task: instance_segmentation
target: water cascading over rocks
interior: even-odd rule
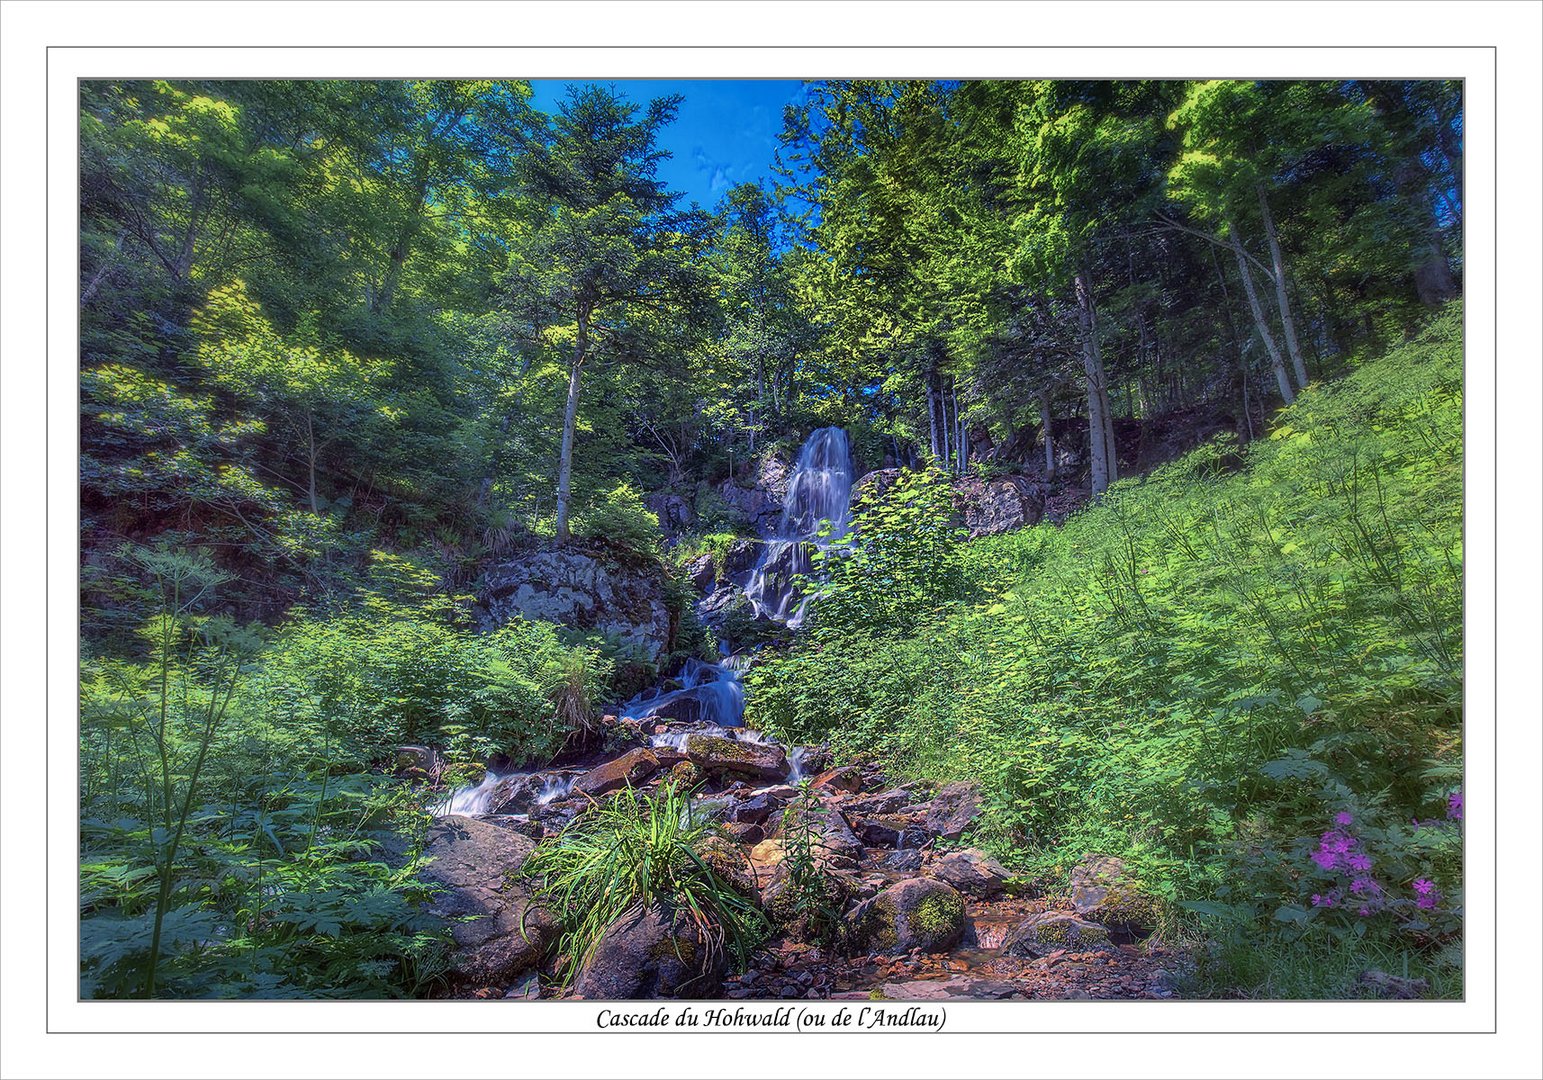
[[[808,597],[800,596],[795,579],[810,572],[814,550],[825,550],[845,539],[849,526],[850,501],[854,472],[847,433],[839,427],[826,427],[813,432],[803,446],[789,484],[781,520],[774,536],[769,540],[745,590],[757,614],[797,628],[805,615]]]

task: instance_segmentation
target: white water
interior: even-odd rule
[[[744,591],[757,614],[796,628],[803,622],[808,600],[799,594],[794,579],[810,573],[814,550],[826,550],[846,537],[849,526],[850,500],[854,471],[847,434],[842,428],[828,427],[813,432],[803,446],[790,480],[779,525],[774,536],[768,541]]]
[[[435,816],[463,815],[482,815],[488,812],[494,788],[502,778],[489,771],[480,783],[473,787],[459,789],[445,802],[432,809]]]
[[[692,658],[687,660],[678,677],[681,689],[663,692],[653,688],[645,691],[624,705],[620,714],[623,718],[636,719],[657,716],[672,703],[683,702],[687,704],[676,719],[709,721],[723,727],[738,727],[743,723],[744,703],[744,689],[740,680],[739,665],[729,663],[711,664]]]

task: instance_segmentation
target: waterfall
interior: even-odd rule
[[[797,628],[803,620],[808,598],[799,596],[793,579],[809,573],[814,549],[824,550],[845,538],[849,525],[850,499],[854,473],[847,433],[836,426],[815,430],[803,446],[790,480],[779,525],[774,536],[769,540],[745,590],[757,614]],[[823,523],[829,522],[829,532],[820,537]]]
[[[623,706],[619,715],[625,718],[659,717],[684,721],[708,721],[723,727],[738,727],[743,723],[744,689],[739,676],[739,665],[727,661],[712,665],[690,657],[678,677],[681,689],[665,691],[650,687]]]

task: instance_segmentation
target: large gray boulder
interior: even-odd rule
[[[498,626],[514,617],[548,621],[609,636],[651,663],[659,663],[673,648],[674,621],[665,600],[665,583],[661,573],[646,564],[631,566],[597,552],[574,548],[545,548],[490,566],[483,574],[478,595],[491,623]]]
[[[995,897],[1003,892],[1010,874],[999,862],[982,851],[973,848],[948,853],[934,860],[927,870],[929,875],[950,885],[965,895],[985,899]]]
[[[439,819],[431,828],[425,855],[431,860],[418,876],[442,889],[429,904],[429,912],[448,922],[454,944],[448,972],[453,979],[475,986],[500,986],[512,982],[516,976],[537,965],[556,928],[549,914],[534,902],[530,885],[517,874],[534,848],[534,841],[518,832],[473,818],[451,816]]]
[[[644,496],[642,500],[644,507],[656,515],[659,521],[661,532],[667,537],[676,537],[690,530],[695,522],[695,514],[690,500],[681,495],[669,492],[654,492]]]
[[[709,947],[687,914],[655,906],[626,914],[609,927],[575,980],[574,993],[585,1000],[622,1000],[652,998],[708,998],[720,996],[727,963],[722,949]]]
[[[766,453],[756,460],[747,477],[731,478],[720,483],[717,488],[718,495],[761,536],[771,535],[780,520],[792,470],[788,462],[778,454]]]

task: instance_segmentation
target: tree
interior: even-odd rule
[[[508,284],[515,307],[536,307],[543,322],[571,336],[557,491],[556,528],[559,543],[569,540],[571,482],[581,380],[587,363],[621,338],[644,313],[669,314],[673,305],[687,303],[698,284],[694,265],[707,219],[698,209],[677,210],[678,197],[657,180],[657,164],[668,153],[656,147],[659,130],[674,118],[680,96],[657,99],[641,112],[613,89],[588,85],[571,89],[555,117],[537,119],[514,166],[527,201],[523,209],[526,232],[514,254]]]

